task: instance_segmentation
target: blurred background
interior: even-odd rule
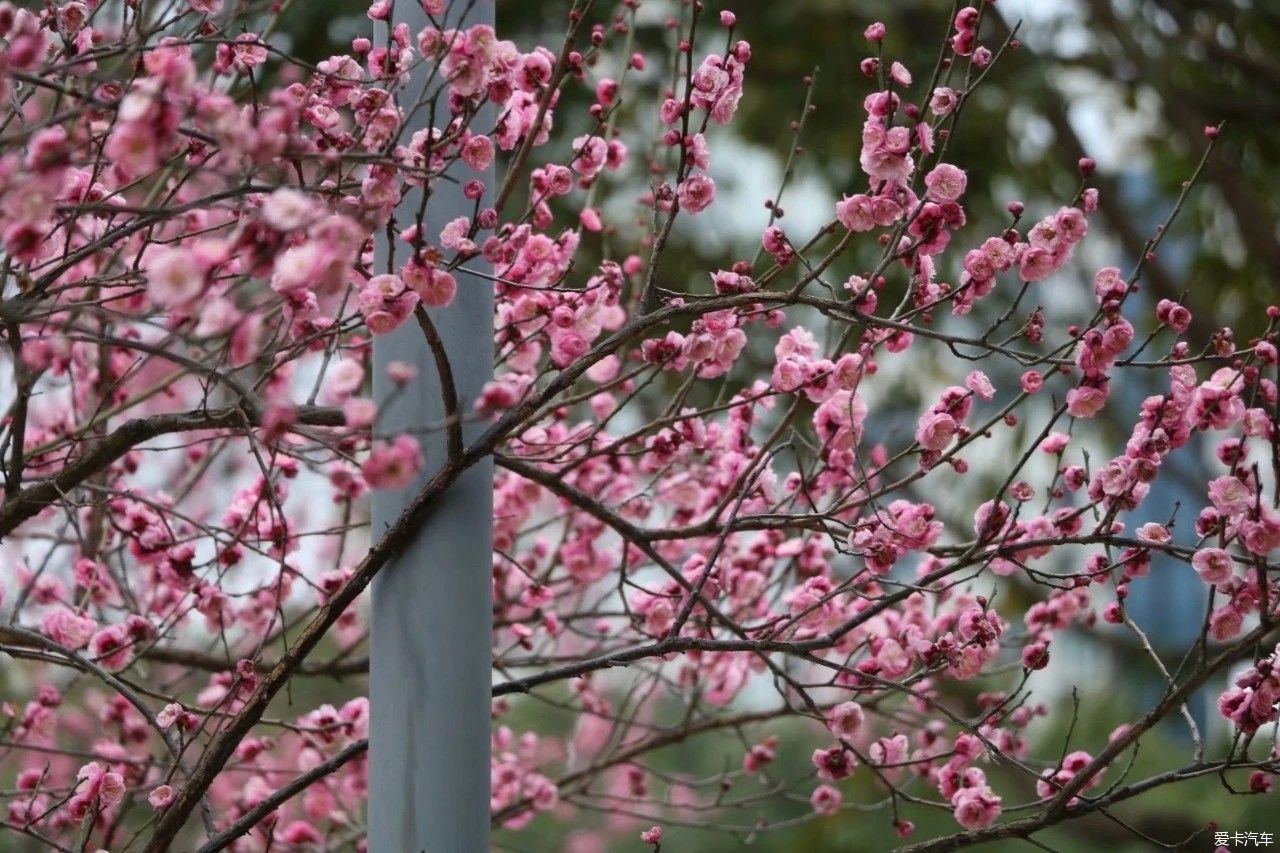
[[[1085,155],[1097,160],[1101,204],[1082,258],[1038,291],[1048,308],[1087,310],[1087,281],[1100,265],[1130,266],[1171,206],[1205,147],[1204,127],[1225,121],[1222,141],[1173,232],[1144,274],[1144,294],[1132,304],[1142,330],[1159,298],[1181,300],[1193,310],[1192,349],[1204,346],[1221,325],[1239,326],[1238,341],[1259,328],[1262,310],[1280,299],[1273,276],[1280,265],[1280,134],[1280,3],[1270,0],[1002,0],[987,13],[982,40],[994,49],[1015,26],[1020,45],[1006,54],[970,105],[948,158],[969,171],[968,235],[998,234],[1008,223],[1005,205],[1015,199],[1027,204],[1027,222],[1072,200],[1078,186],[1077,161]],[[812,102],[779,223],[802,239],[830,216],[833,200],[866,186],[857,164],[863,99],[872,86],[857,69],[868,48],[861,31],[875,19],[888,25],[883,55],[900,59],[913,70],[920,93],[948,28],[952,3],[939,0],[745,0],[736,4],[707,0],[707,22],[723,7],[739,13],[738,35],[755,47],[738,121],[711,136],[721,212],[678,230],[663,266],[669,286],[707,288],[706,272],[753,256],[768,215],[763,205],[783,179],[792,121],[800,116],[806,92],[803,77],[817,73]],[[1161,790],[1115,810],[1036,836],[1046,850],[1157,850],[1133,834],[1188,839],[1184,850],[1212,850],[1206,820],[1228,830],[1277,831],[1280,823],[1272,797],[1230,797],[1218,778]],[[1055,652],[1054,679],[1038,695],[1069,707],[1076,689],[1082,711],[1072,743],[1101,745],[1110,731],[1152,700],[1159,683],[1128,635],[1102,633]],[[882,851],[897,845],[887,811],[854,812],[761,835],[749,832],[752,821],[783,822],[809,814],[803,796],[744,815],[734,835],[669,825],[663,850]],[[1131,612],[1174,666],[1203,614],[1203,588],[1187,568],[1161,573],[1159,564],[1131,600]],[[346,51],[352,37],[368,32],[364,0],[299,0],[288,6],[279,31],[299,56],[315,61]],[[505,850],[592,849],[584,833],[607,825],[619,834],[609,849],[641,850],[636,833],[651,822],[578,810],[567,824],[543,815],[525,832],[498,835]],[[560,43],[568,0],[496,0],[500,35],[524,46]],[[634,46],[650,56],[651,69],[633,81],[651,97],[633,97],[645,109],[663,87],[673,36],[663,22],[683,12],[675,0],[646,0],[639,13]],[[1203,500],[1193,483],[1206,480],[1197,467],[1215,465],[1208,447],[1181,457],[1187,467],[1164,475],[1141,521],[1166,522],[1180,503],[1187,528]],[[653,767],[689,779],[711,776],[741,761],[742,740],[728,737],[672,747],[653,757]],[[890,399],[873,406],[885,431],[899,430],[939,381],[926,364],[915,363]],[[1128,436],[1123,420],[1168,377],[1152,375],[1150,388],[1127,385],[1088,441],[1114,449]],[[1137,755],[1135,775],[1169,766],[1167,751],[1188,752],[1186,728],[1169,725]],[[572,717],[528,702],[508,717],[511,726],[569,733]],[[637,222],[645,175],[636,171],[606,208],[613,223]],[[906,808],[901,816],[917,822],[917,840],[955,830],[948,816]],[[797,779],[810,772],[806,750],[781,749],[776,777]],[[1032,799],[1024,780],[1001,779],[997,770],[993,783],[1009,807]],[[1193,709],[1212,739],[1226,737],[1214,724],[1215,684]],[[842,262],[837,279],[871,265],[855,250]],[[846,789],[846,801],[876,802],[879,795],[870,787]],[[1061,743],[1065,728],[1037,729],[1047,743]],[[722,31],[714,31],[698,53],[721,48]],[[982,847],[991,851],[1029,849],[1020,842]],[[595,15],[607,21],[613,5],[599,3]]]

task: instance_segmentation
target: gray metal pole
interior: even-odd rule
[[[491,622],[492,468],[487,462],[471,469],[450,489],[416,537],[372,582],[368,840],[371,853],[480,853],[489,849]],[[493,288],[486,279],[458,273],[458,293],[453,305],[430,312],[450,359],[462,413],[466,414],[492,374]],[[380,403],[392,393],[384,368],[391,360],[413,363],[419,377],[395,401],[379,422],[379,431],[389,433],[438,426],[445,416],[436,369],[421,330],[412,318],[393,334],[377,339],[374,346],[374,395]],[[474,203],[462,198],[461,183],[476,176],[491,184],[493,175],[476,175],[464,167],[457,170],[458,183],[437,182],[433,187],[426,226],[432,237],[451,219],[474,212]],[[377,493],[373,497],[372,536],[380,535],[405,506],[416,489]],[[451,3],[450,28],[493,22],[494,3]],[[418,432],[426,460],[423,481],[440,467],[446,453],[444,431]],[[419,1],[395,2],[395,23],[405,22],[415,35],[429,22]],[[414,191],[396,212],[400,229],[414,222],[421,196]],[[420,66],[406,92],[416,99],[430,69]],[[380,247],[378,270],[385,270],[386,252],[406,254],[407,245]],[[412,120],[422,127],[432,119],[421,109]],[[482,128],[493,122],[491,110],[478,121]],[[469,440],[480,431],[475,424],[463,432]],[[374,44],[384,44],[386,29],[381,28]],[[454,10],[466,7],[465,18],[456,21]],[[448,116],[435,119],[443,127]]]

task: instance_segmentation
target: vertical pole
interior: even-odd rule
[[[440,501],[415,538],[372,582],[368,842],[371,853],[482,853],[489,850],[491,632],[492,466],[483,462],[465,473]],[[393,402],[377,423],[379,432],[390,435],[413,429],[421,442],[426,463],[422,482],[439,468],[445,457],[444,411],[436,367],[418,324],[411,320],[374,344],[374,395],[381,405],[392,393],[385,366],[394,360],[416,364],[418,376]],[[493,290],[490,281],[458,271],[458,294],[451,306],[430,311],[451,363],[462,415],[467,415],[492,371]],[[476,177],[491,185],[493,174],[478,175],[461,166],[454,182],[438,181],[433,185],[426,228],[430,241],[450,219],[474,213],[474,203],[463,198],[461,183]],[[373,494],[371,537],[378,537],[401,512],[417,488]],[[449,4],[448,28],[494,23],[494,3],[484,0]],[[397,0],[391,24],[406,23],[414,36],[429,23],[419,0]],[[397,209],[397,229],[413,223],[421,196],[414,190]],[[431,69],[420,63],[405,91],[406,109],[418,98]],[[379,246],[378,271],[385,270],[388,252],[399,269],[408,246]],[[403,138],[432,121],[425,108],[417,110]],[[479,128],[493,123],[491,108],[478,119]],[[385,44],[386,27],[376,33],[375,45]],[[465,428],[468,441],[479,429]],[[448,115],[434,118],[442,128]]]

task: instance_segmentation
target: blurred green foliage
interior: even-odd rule
[[[711,853],[750,850],[820,853],[881,853],[899,845],[944,836],[958,830],[949,813],[900,801],[897,816],[914,823],[917,831],[906,841],[896,835],[884,794],[866,773],[840,784],[846,802],[878,807],[847,810],[833,818],[803,820],[811,811],[806,798],[782,803],[775,797],[733,813],[718,824],[699,827],[695,816],[665,825],[663,851]],[[1176,839],[1175,850],[1212,852],[1210,821],[1228,831],[1280,831],[1274,796],[1229,796],[1224,782],[1239,790],[1247,790],[1247,773],[1233,772],[1222,778],[1212,775],[1156,789],[1112,809],[1053,827],[1035,836],[1040,848],[1021,840],[993,842],[974,848],[993,853],[1015,853],[1035,849],[1074,853],[1091,849],[1113,853],[1144,853]],[[650,754],[645,762],[655,794],[662,792],[661,776],[668,774],[685,779],[711,779],[742,764],[743,742],[758,743],[769,733],[781,736],[777,761],[768,767],[768,780],[740,777],[722,796],[728,803],[770,790],[774,783],[805,793],[815,784],[808,754],[813,745],[812,730],[793,719],[778,724],[766,723],[688,743],[678,743]],[[1035,735],[1039,755],[1104,743],[1117,726],[1133,720],[1144,710],[1123,687],[1132,685],[1119,669],[1120,685],[1103,678],[1080,690],[1079,706],[1106,711],[1073,720],[1070,698]],[[1099,792],[1122,778],[1129,784],[1170,769],[1172,755],[1190,757],[1191,748],[1179,719],[1145,737],[1136,757],[1129,753],[1103,777]],[[519,832],[499,832],[495,838],[500,849],[523,851],[560,850],[571,833],[606,825],[606,816],[581,809],[570,826],[547,814]],[[1005,820],[1028,815],[1015,807],[1035,801],[1034,783],[1025,772],[1005,764],[982,763],[993,787],[1004,795]],[[567,715],[534,702],[525,702],[503,720],[517,731],[525,726],[568,736],[572,722]],[[609,850],[644,850],[637,833],[655,821],[636,819],[633,831],[622,835]],[[906,787],[915,796],[936,801],[936,792],[920,781]],[[757,825],[787,824],[784,828],[753,833],[737,829]],[[589,789],[596,794],[612,793],[603,783]]]

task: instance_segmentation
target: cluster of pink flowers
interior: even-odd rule
[[[1088,752],[1078,750],[1066,755],[1056,769],[1046,770],[1036,785],[1037,795],[1043,798],[1050,798],[1067,785],[1079,774],[1091,765],[1093,758]],[[1102,782],[1101,773],[1088,778],[1078,790],[1086,791],[1096,787]],[[1073,797],[1068,804],[1073,805],[1079,801]]]
[[[1246,735],[1252,735],[1260,728],[1280,718],[1280,670],[1277,665],[1280,661],[1280,649],[1274,649],[1271,654],[1257,661],[1251,668],[1235,679],[1234,685],[1219,696],[1217,705],[1220,712]]]
[[[627,119],[652,55],[608,53],[646,23],[629,0],[606,22],[574,8],[563,49],[522,49],[487,26],[456,26],[461,4],[425,0],[433,24],[413,33],[385,0],[367,10],[388,32],[312,65],[287,61],[261,22],[245,28],[241,4],[188,0],[143,41],[91,2],[48,3],[39,13],[0,2],[0,83],[14,143],[0,152],[4,416],[0,554],[16,676],[6,703],[5,814],[11,827],[63,845],[108,846],[124,827],[156,833],[164,847],[205,808],[216,826],[244,830],[231,849],[320,846],[361,831],[370,714],[362,680],[368,616],[356,601],[385,556],[369,551],[368,492],[433,488],[435,456],[458,424],[405,434],[386,424],[420,377],[404,362],[371,377],[372,349],[389,332],[432,334],[467,288],[493,288],[496,376],[456,416],[488,431],[445,474],[492,457],[495,695],[539,694],[570,718],[533,731],[521,697],[494,700],[490,804],[496,825],[511,832],[585,808],[609,812],[605,829],[575,831],[570,849],[607,849],[606,832],[659,848],[666,818],[706,821],[744,776],[797,788],[815,817],[863,804],[865,789],[950,814],[965,840],[980,840],[1004,815],[1002,757],[1032,770],[1038,798],[1051,802],[1066,786],[1105,799],[1091,751],[1043,744],[1031,724],[1060,710],[1033,699],[1068,632],[1133,629],[1124,601],[1165,563],[1198,576],[1212,597],[1202,639],[1247,655],[1265,638],[1280,599],[1271,555],[1280,545],[1275,489],[1277,310],[1248,342],[1220,329],[1199,353],[1186,305],[1146,298],[1141,270],[1099,269],[1089,298],[1024,308],[1024,295],[1079,287],[1068,267],[1099,203],[1086,159],[1077,198],[1035,203],[1046,215],[1025,228],[1021,202],[995,232],[974,233],[980,196],[948,151],[967,102],[997,55],[980,38],[985,8],[964,7],[946,27],[944,62],[928,87],[883,51],[887,27],[870,25],[858,179],[813,236],[799,233],[772,198],[750,261],[725,257],[679,282],[661,256],[685,239],[676,223],[720,210],[711,161],[746,92],[752,49],[727,11],[721,52],[693,44],[700,3],[671,22],[680,72],[658,97],[658,131]],[[1194,523],[1148,521],[1150,496],[1199,439],[1212,442],[1216,460]],[[725,729],[742,733],[742,760],[715,783],[649,767],[650,752]],[[1219,698],[1220,713],[1246,736],[1277,719],[1276,654],[1257,660]],[[1132,369],[1158,378],[1160,391],[1126,412],[1109,400]],[[1097,456],[1092,418],[1123,419],[1127,442]],[[1274,765],[1231,756],[1221,770],[1249,769],[1251,790],[1268,789]],[[322,678],[327,691],[298,690],[298,709],[269,701],[294,678]],[[803,781],[774,778],[785,750],[811,756]],[[611,201],[643,171],[648,182],[627,216]],[[438,216],[432,198],[447,190],[467,201],[464,215]],[[1142,731],[1122,726],[1111,745],[1130,749]],[[1094,805],[1075,795],[1070,817]],[[894,813],[901,838],[916,827]]]
[[[533,808],[514,809],[514,816],[503,824],[510,829],[519,829],[526,825],[540,812],[551,810],[558,804],[557,786],[549,779],[536,771],[541,757],[539,736],[529,731],[517,737],[507,726],[498,726],[493,734],[491,773],[491,810],[497,814],[510,807],[528,804]]]

